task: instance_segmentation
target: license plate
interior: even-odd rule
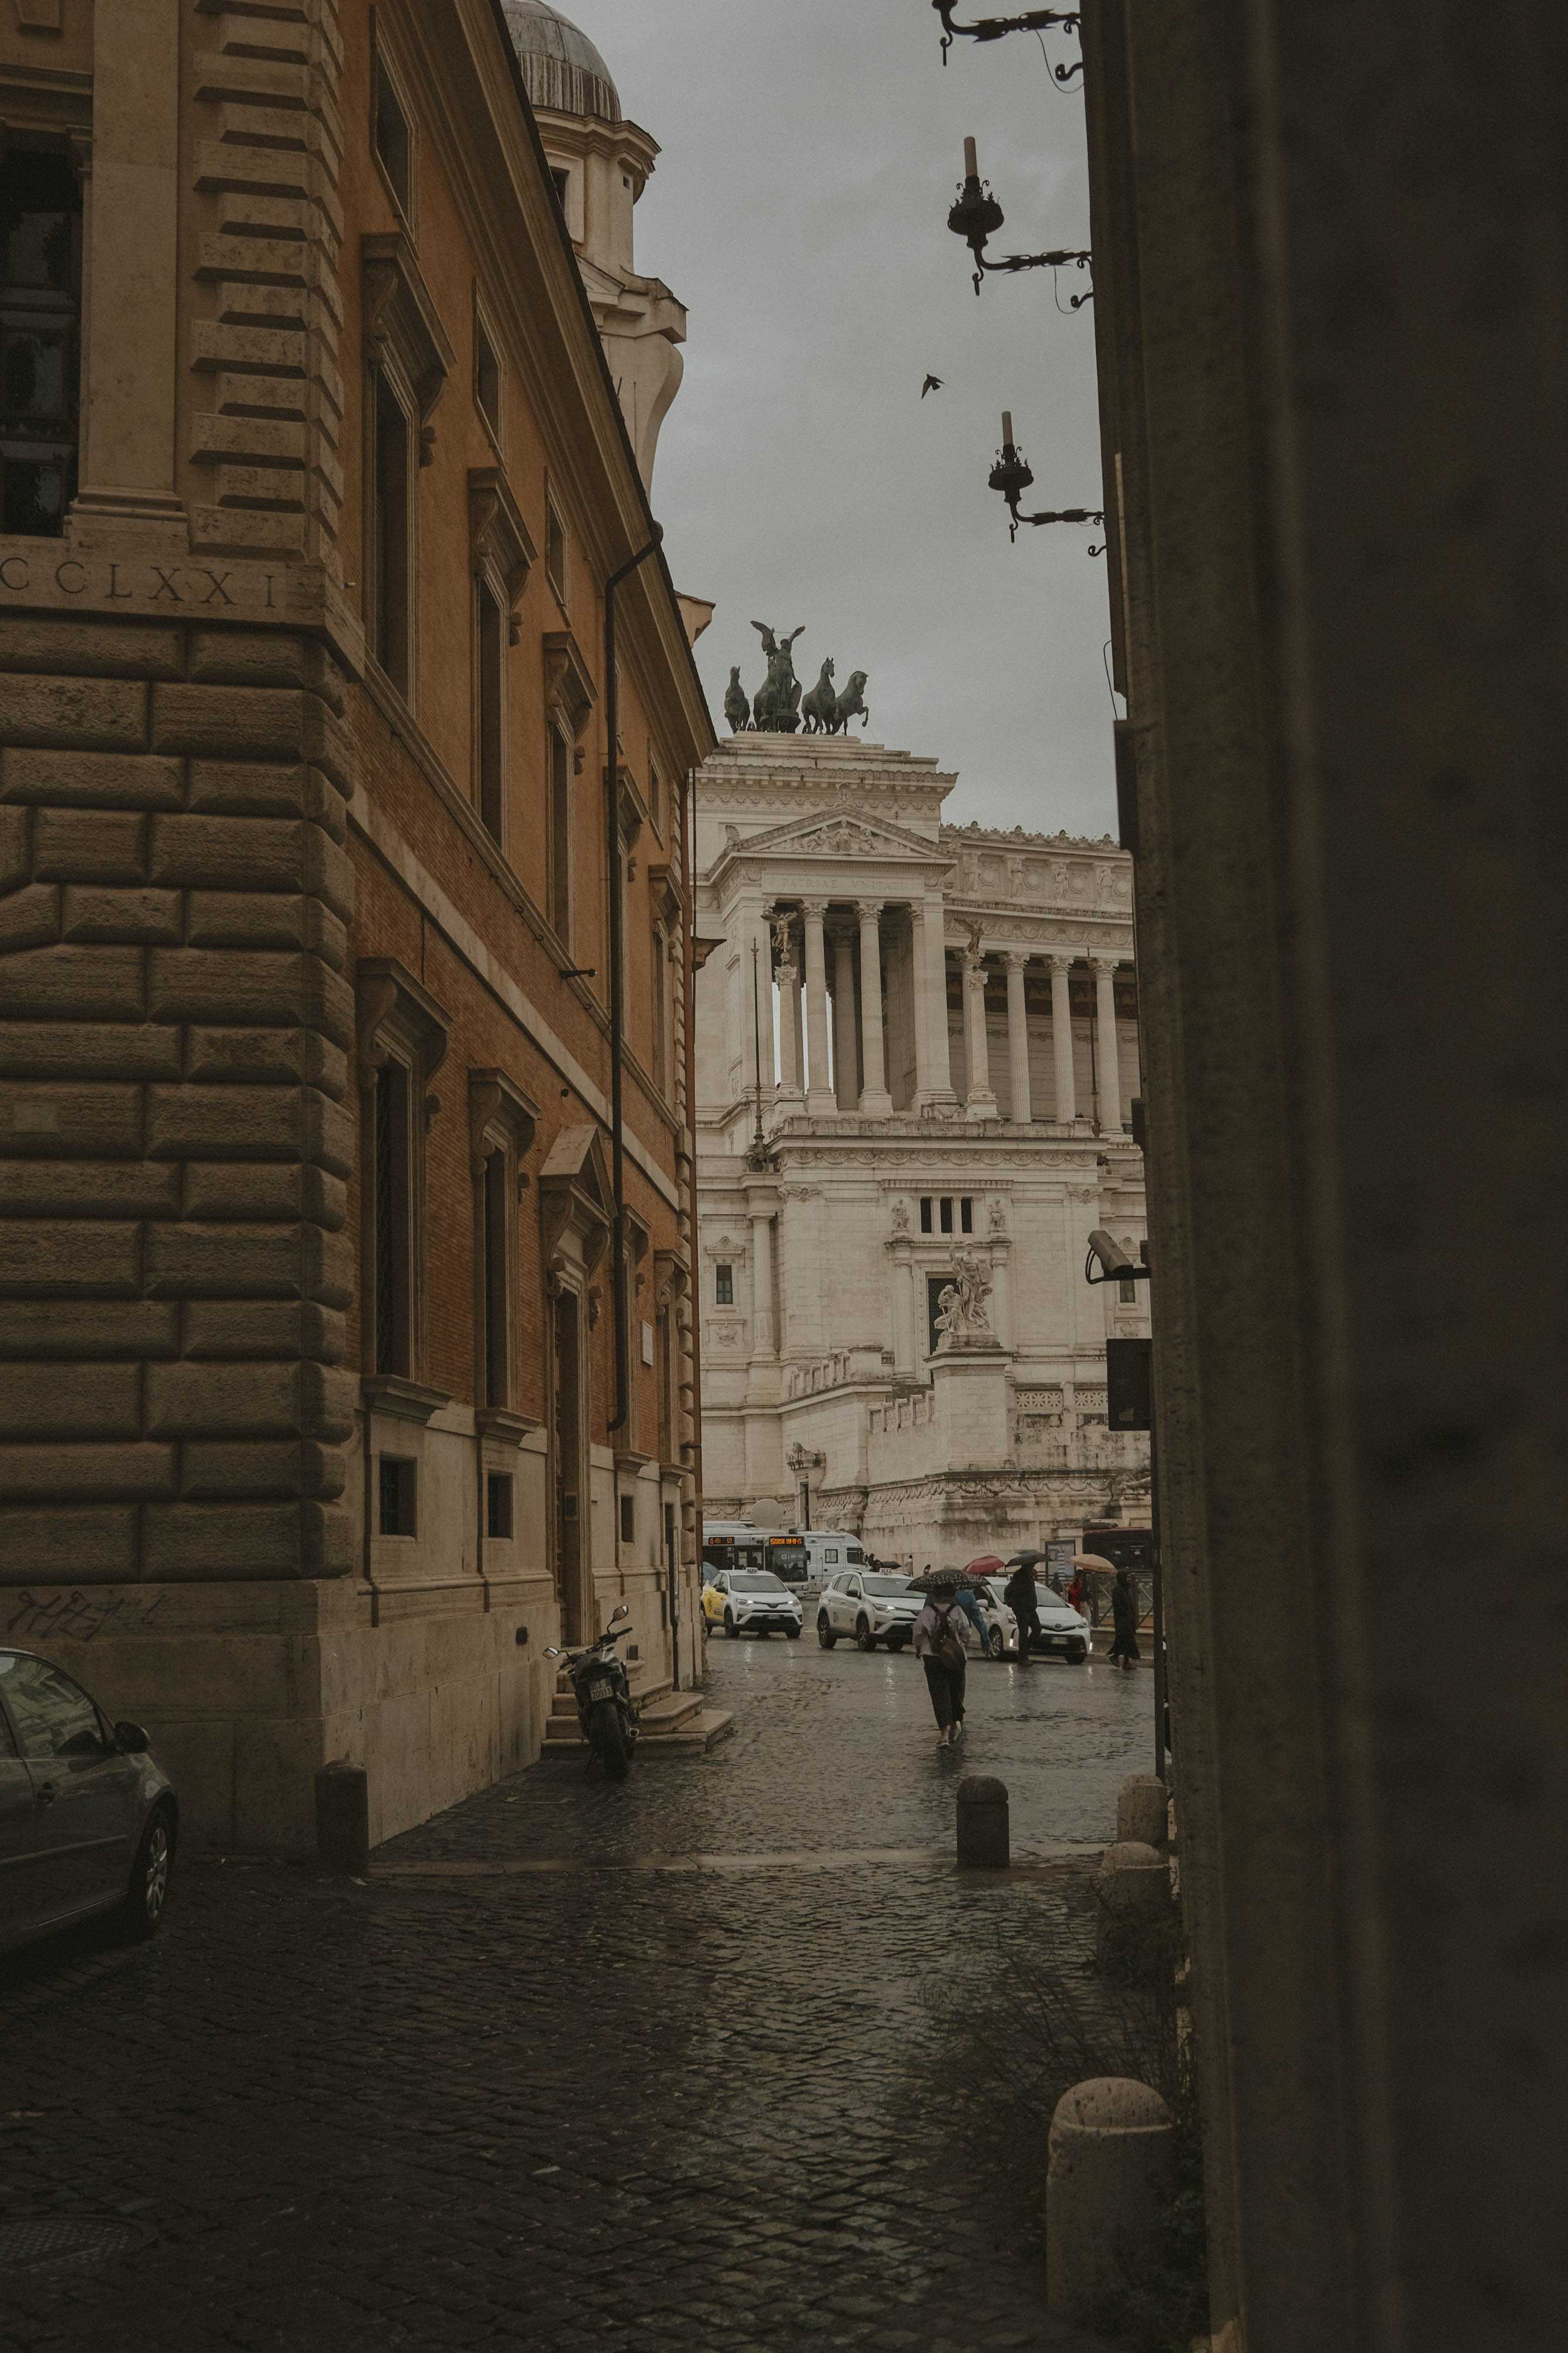
[[[605,1678],[595,1678],[590,1681],[588,1691],[590,1702],[594,1703],[612,1699],[614,1695],[614,1686],[611,1681]]]

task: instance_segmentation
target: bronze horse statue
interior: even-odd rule
[[[831,732],[836,705],[836,692],[832,682],[835,668],[834,660],[830,658],[825,660],[817,683],[805,696],[801,706],[806,733]]]
[[[850,720],[858,715],[868,725],[868,712],[861,697],[868,674],[858,670],[852,673],[844,692],[835,701],[832,720],[826,731],[830,733],[842,733],[847,735]]]

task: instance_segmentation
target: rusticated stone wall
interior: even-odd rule
[[[340,1505],[355,1386],[342,1359],[353,1269],[343,1209],[354,1142],[346,1095],[353,1003],[344,967],[353,878],[343,846],[348,776],[342,674],[321,644],[293,633],[14,616],[0,621],[0,1585],[335,1577],[352,1567],[351,1532]]]

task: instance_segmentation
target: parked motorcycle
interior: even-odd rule
[[[640,1733],[626,1667],[616,1646],[632,1629],[618,1622],[631,1616],[627,1603],[618,1605],[596,1645],[574,1653],[556,1646],[547,1647],[545,1656],[564,1661],[574,1695],[582,1734],[592,1757],[597,1757],[609,1778],[626,1779]]]

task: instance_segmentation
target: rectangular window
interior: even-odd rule
[[[486,1404],[503,1409],[510,1403],[510,1327],[508,1311],[508,1222],[509,1164],[506,1153],[496,1150],[485,1160],[483,1181],[483,1275]]]
[[[624,1546],[635,1543],[636,1526],[635,1523],[636,1499],[632,1494],[622,1494],[619,1498],[619,1520],[620,1540]]]
[[[476,402],[493,436],[500,441],[501,422],[501,378],[499,360],[482,321],[476,314],[475,325],[474,391]]]
[[[942,1197],[940,1200],[940,1229],[942,1234],[949,1235],[953,1231],[953,1202],[952,1197]]]
[[[668,961],[665,937],[661,928],[656,926],[652,934],[651,951],[651,967],[652,1073],[655,1084],[661,1094],[668,1092]]]
[[[510,1474],[489,1473],[486,1482],[487,1514],[487,1535],[493,1540],[510,1540],[513,1535],[513,1478]]]
[[[77,175],[64,154],[12,145],[0,170],[0,530],[30,536],[58,536],[77,485],[79,430],[81,199]]]
[[[715,1269],[715,1304],[726,1306],[733,1304],[733,1267],[727,1263],[718,1263]]]
[[[927,1276],[928,1304],[928,1354],[933,1355],[942,1335],[937,1326],[937,1318],[941,1309],[941,1295],[951,1281],[951,1276],[945,1274]]]
[[[410,214],[412,187],[411,139],[406,117],[383,60],[379,56],[375,62],[372,126],[374,146],[399,206],[405,217]]]
[[[379,1533],[384,1536],[414,1537],[416,1534],[416,1462],[412,1459],[382,1454],[379,1458]]]
[[[924,1234],[930,1234],[933,1231],[932,1214],[932,1197],[921,1197],[920,1204],[920,1229]]]
[[[551,167],[550,177],[563,215],[566,209],[570,183],[570,173],[566,168]]]
[[[1137,1283],[1135,1278],[1125,1276],[1119,1280],[1119,1304],[1125,1306],[1135,1306],[1137,1303]]]
[[[374,1092],[374,1356],[377,1374],[408,1377],[410,1372],[410,1290],[412,1229],[412,1163],[409,1119],[409,1072],[405,1065],[389,1058],[376,1075]]]
[[[559,728],[552,728],[549,740],[550,769],[550,799],[548,834],[549,907],[551,922],[562,942],[569,942],[571,927],[571,794],[572,754],[565,736]]]
[[[377,660],[394,685],[406,697],[409,682],[409,582],[411,475],[409,423],[384,374],[378,370],[374,381],[373,479],[373,641]]]
[[[506,623],[501,606],[484,580],[476,584],[477,766],[480,817],[488,831],[498,843],[502,840],[502,713]]]
[[[960,1197],[960,1227],[963,1233],[970,1235],[973,1231],[973,1200],[971,1197]]]
[[[565,530],[554,504],[547,502],[545,564],[546,575],[561,602],[565,604],[567,592],[567,551]]]

